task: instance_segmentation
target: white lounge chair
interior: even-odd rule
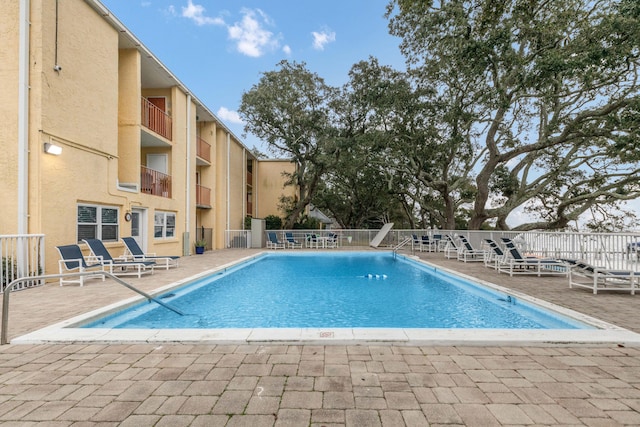
[[[103,264],[99,263],[88,264],[85,259],[80,248],[77,244],[70,244],[56,247],[61,257],[59,261],[59,274],[74,273],[83,273],[93,271],[95,271],[95,275],[88,275],[78,276],[78,278],[60,277],[60,287],[67,283],[77,283],[82,287],[86,278],[94,278],[101,277],[103,282],[105,279],[105,275],[100,273],[105,271]]]
[[[128,260],[139,261],[151,261],[155,262],[157,267],[168,269],[172,267],[177,267],[178,265],[179,256],[159,256],[154,253],[144,253],[136,241],[133,237],[124,237],[122,239],[125,245],[125,253],[124,257]]]
[[[569,261],[571,264],[569,275],[569,288],[578,287],[591,289],[594,295],[603,290],[610,291],[629,291],[633,296],[640,280],[640,272],[625,270],[612,270],[601,267],[594,266],[582,261]]]
[[[458,247],[457,258],[459,261],[468,262],[484,262],[485,257],[487,253],[484,249],[478,249],[474,248],[465,236],[459,236],[459,240],[461,241],[461,245]]]
[[[539,276],[546,275],[563,275],[568,276],[570,270],[569,266],[565,261],[552,258],[542,258],[527,256],[523,256],[515,245],[507,245],[507,255],[497,263],[499,273],[507,273],[511,276],[516,275],[535,275]]]
[[[145,274],[153,274],[153,269],[156,264],[154,261],[128,261],[123,258],[113,258],[101,240],[95,239],[82,239],[88,246],[92,254],[90,260],[94,262],[102,264],[108,272],[117,276],[136,276],[139,278]]]
[[[484,261],[485,266],[492,268],[497,270],[499,262],[503,260],[506,255],[500,247],[497,242],[491,239],[484,239],[486,244],[490,248],[486,255]]]

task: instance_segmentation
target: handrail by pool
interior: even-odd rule
[[[0,345],[4,345],[8,343],[7,337],[8,331],[9,296],[12,289],[23,281],[40,279],[44,280],[51,279],[57,279],[62,277],[77,276],[83,276],[96,275],[96,272],[83,272],[81,273],[70,273],[50,275],[30,276],[20,278],[13,280],[10,284],[6,286],[3,292],[3,300],[2,321],[0,337]],[[115,275],[105,271],[101,271],[100,274],[111,278],[120,284],[141,295],[149,300],[154,302],[182,316],[185,316],[181,311],[136,288],[119,278]]]
[[[413,238],[411,237],[405,237],[405,239],[396,246],[394,247],[393,251],[394,259],[397,255],[397,251],[404,246],[413,241]]]

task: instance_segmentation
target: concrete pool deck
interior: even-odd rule
[[[383,343],[360,345],[347,342],[331,345],[297,343],[243,344],[187,343],[166,342],[147,344],[112,343],[34,344],[12,344],[0,347],[0,420],[3,424],[82,425],[248,425],[254,426],[343,425],[440,425],[640,425],[640,348],[615,344],[513,345],[414,345]],[[520,276],[513,279],[477,264],[447,260],[439,253],[415,253],[429,262],[539,298],[639,333],[640,329],[640,299],[625,293],[603,293],[594,296],[587,290],[569,289],[566,278]],[[9,338],[14,339],[44,327],[131,297],[131,291],[112,283],[91,280],[83,287],[50,285],[11,294]],[[152,276],[129,280],[133,285],[148,292],[187,277],[259,252],[250,250],[224,250],[183,258],[178,269],[157,272]]]

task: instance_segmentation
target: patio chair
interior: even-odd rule
[[[66,283],[77,283],[82,287],[84,284],[84,280],[88,278],[94,278],[101,277],[103,282],[105,279],[105,275],[99,273],[104,271],[104,267],[101,263],[87,264],[80,248],[77,244],[56,246],[61,258],[59,261],[59,273],[62,274],[74,272],[77,273],[83,273],[95,270],[95,275],[79,276],[77,279],[64,277],[60,277],[60,286],[62,286]]]
[[[429,252],[435,252],[437,248],[437,242],[433,240],[432,241],[428,235],[422,235],[420,241],[420,251],[424,251],[425,250]]]
[[[125,252],[124,256],[127,260],[140,261],[154,261],[157,267],[168,269],[172,267],[177,267],[178,265],[179,256],[159,256],[154,253],[146,253],[141,249],[136,240],[132,237],[124,237],[122,239],[125,245]]]
[[[418,234],[412,234],[412,250],[415,250],[417,246],[418,249],[422,248],[421,247],[422,242],[421,239],[416,235]]]
[[[538,276],[547,275],[563,275],[568,276],[569,272],[569,265],[566,261],[552,258],[542,258],[527,256],[523,256],[515,245],[507,246],[507,254],[503,259],[498,262],[498,273],[506,272],[510,275],[519,274],[529,275],[534,274]]]
[[[153,274],[153,269],[156,264],[154,261],[128,261],[123,258],[113,258],[101,240],[97,239],[82,239],[88,246],[92,254],[92,261],[100,263],[112,274],[119,276],[136,276],[139,278],[144,274]]]
[[[292,232],[285,232],[286,246],[293,249],[298,248],[302,248],[302,243],[296,240],[295,240],[294,236]]]
[[[314,248],[314,246],[317,250],[319,247],[319,239],[317,235],[313,233],[309,233],[305,234],[305,247],[310,248]]]
[[[484,239],[485,243],[490,248],[486,255],[484,261],[486,267],[489,267],[498,270],[498,263],[506,256],[505,254],[498,244],[498,243],[491,239]]]
[[[337,233],[329,232],[325,238],[324,240],[324,244],[326,248],[337,248],[338,246],[338,237]]]
[[[591,289],[594,295],[603,290],[622,291],[629,291],[633,296],[640,280],[640,272],[628,270],[612,270],[601,267],[594,266],[582,261],[573,261],[567,260],[571,265],[569,272],[569,288],[578,287]]]
[[[458,237],[461,243],[461,244],[457,253],[457,260],[465,262],[484,262],[486,251],[482,249],[478,249],[474,248],[465,236],[460,235]]]
[[[284,243],[278,240],[278,238],[275,232],[268,232],[267,248],[274,249],[282,248],[283,249],[286,247]]]

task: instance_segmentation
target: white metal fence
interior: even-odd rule
[[[484,239],[491,239],[501,243],[501,238],[508,238],[514,241],[521,251],[533,255],[556,258],[585,260],[595,265],[613,269],[631,269],[640,271],[640,233],[635,232],[623,233],[603,233],[536,231],[519,232],[515,231],[454,230],[410,229],[391,229],[378,248],[393,248],[407,237],[428,235],[431,239],[435,237],[449,235],[453,237],[465,235],[476,249],[484,248]],[[285,232],[292,232],[297,241],[304,241],[306,235],[312,233],[321,235],[331,232],[338,234],[339,247],[349,247],[368,246],[379,231],[378,229],[348,229],[334,230],[279,230],[278,235],[283,241]],[[227,247],[240,248],[251,247],[251,232],[243,230],[227,230]],[[411,244],[400,249],[404,251],[412,251]]]
[[[45,236],[41,234],[35,235],[0,235],[0,290],[4,291],[5,287],[15,279],[32,276],[36,276],[44,274],[45,256]],[[43,284],[45,281],[38,279],[26,281],[15,288],[18,290]]]

